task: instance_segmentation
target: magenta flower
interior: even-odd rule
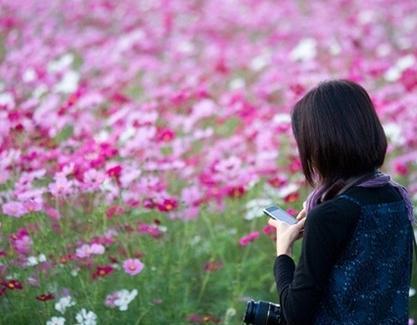
[[[125,272],[133,276],[141,272],[144,266],[144,264],[138,259],[128,259],[123,262],[123,267]]]
[[[155,238],[161,237],[163,234],[158,225],[151,224],[139,223],[137,229],[139,233],[149,234],[151,236]]]
[[[259,233],[258,231],[254,231],[240,238],[239,242],[241,246],[246,246],[251,242],[258,238],[259,237]]]
[[[10,235],[10,241],[11,245],[13,248],[18,254],[27,255],[31,252],[32,246],[33,243],[31,238],[26,228],[19,228],[17,232]]]

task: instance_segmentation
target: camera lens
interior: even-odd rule
[[[279,305],[264,301],[259,301],[257,302],[252,299],[248,301],[244,318],[244,324],[265,325],[274,325],[279,324],[280,318],[280,307]]]
[[[245,311],[244,322],[246,324],[253,324],[253,323],[255,319],[255,306],[256,302],[252,299],[247,302],[246,313]]]

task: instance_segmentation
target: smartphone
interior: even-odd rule
[[[276,220],[280,220],[285,222],[289,224],[293,224],[297,223],[297,219],[284,210],[274,205],[271,206],[263,209],[263,212],[268,216]]]

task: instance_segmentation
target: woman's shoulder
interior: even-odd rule
[[[339,222],[340,223],[351,223],[355,221],[358,217],[360,213],[361,209],[359,205],[343,196],[339,195],[314,207],[308,214],[308,217],[306,221],[310,219],[311,222],[318,223],[331,221],[333,223]]]
[[[313,241],[317,240],[333,247],[341,247],[340,245],[347,240],[357,224],[358,223],[361,211],[361,207],[352,202],[341,197],[337,197],[324,202],[315,207],[308,212],[305,224],[305,239],[311,242],[312,238],[316,238]]]
[[[367,204],[376,204],[384,202],[392,202],[401,201],[402,197],[398,190],[392,184],[388,183],[384,185],[376,187],[363,187],[359,185],[353,186],[340,195],[338,195],[346,199],[349,199],[353,202],[355,202],[360,205]]]

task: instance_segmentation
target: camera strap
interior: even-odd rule
[[[415,254],[416,261],[417,263],[417,245],[414,231],[414,227],[412,227],[413,235],[414,250]]]

